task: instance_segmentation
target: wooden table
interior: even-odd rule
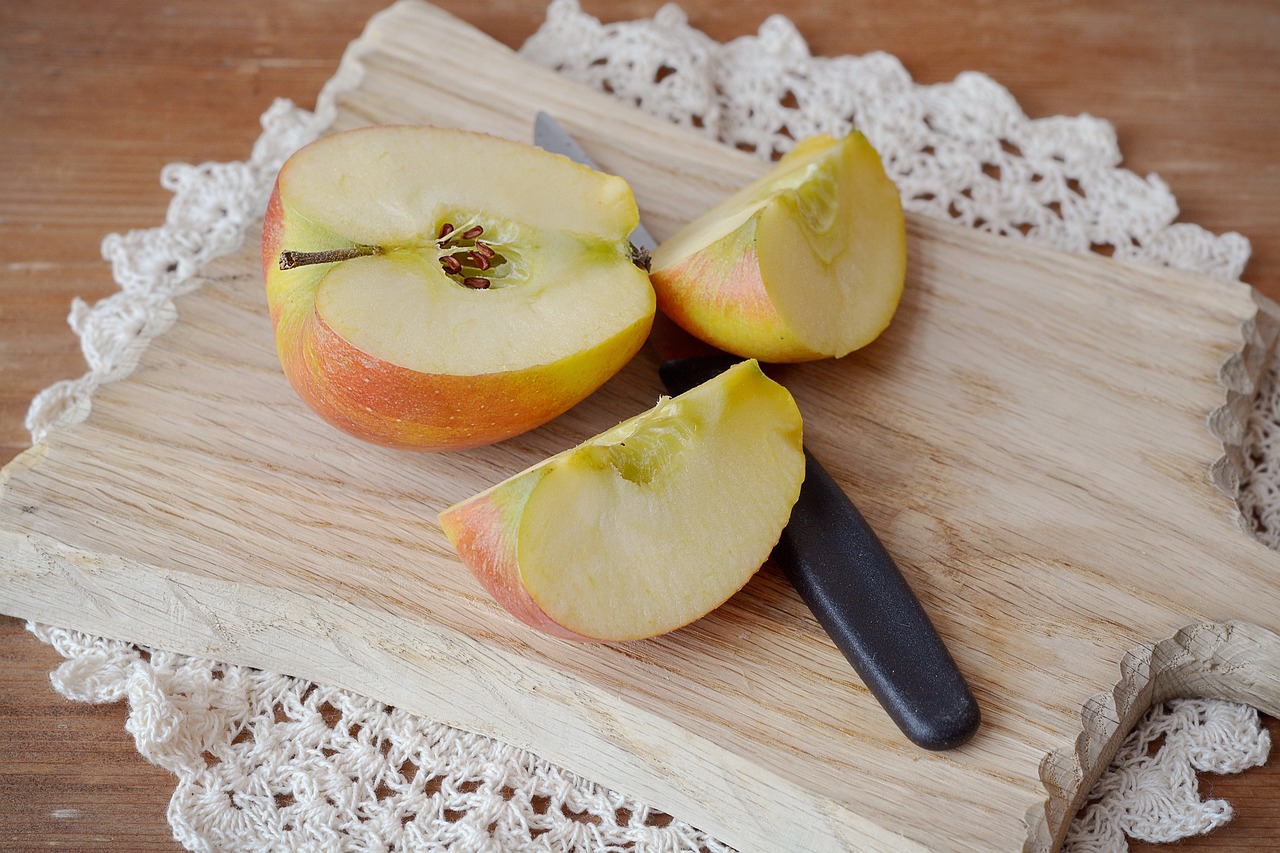
[[[98,248],[104,233],[160,224],[169,200],[157,177],[168,161],[243,160],[258,134],[257,116],[280,95],[309,107],[348,43],[384,0],[168,2],[49,0],[0,8],[0,306],[0,464],[30,444],[23,422],[29,400],[49,383],[84,372],[76,339],[64,321],[72,298],[99,299],[117,288]],[[788,8],[755,0],[686,0],[690,23],[721,41],[754,32],[770,11],[786,11],[819,55],[885,51],[898,56],[919,83],[947,81],[966,69],[984,71],[1009,88],[1029,116],[1090,113],[1113,121],[1130,170],[1161,175],[1180,201],[1185,221],[1249,236],[1255,250],[1244,279],[1280,300],[1280,9],[1270,0],[1224,4],[1138,0],[1128,3],[989,0],[964,4],[939,0],[808,0]],[[123,728],[124,704],[95,707],[68,702],[51,691],[46,676],[60,659],[10,618],[0,620],[0,838],[17,849],[177,850],[164,815],[173,779],[139,757]],[[1235,777],[1205,777],[1201,792],[1230,799],[1238,816],[1225,830],[1182,845],[1185,850],[1252,850],[1273,847],[1280,833],[1280,761]],[[437,0],[439,5],[515,48],[542,22],[544,6],[491,0]],[[652,16],[660,0],[584,0],[588,11],[609,22]]]

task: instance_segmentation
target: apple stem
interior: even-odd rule
[[[359,245],[343,248],[312,252],[286,251],[282,252],[279,259],[279,269],[287,270],[306,265],[332,263],[362,257],[381,254],[384,250],[379,246]]]

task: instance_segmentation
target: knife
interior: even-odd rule
[[[974,736],[982,720],[977,702],[946,647],[888,551],[842,489],[806,448],[804,478],[798,500],[771,558],[783,570],[829,636],[903,733],[915,744],[930,751],[955,748]],[[741,359],[720,353],[665,360],[658,370],[668,394],[675,395],[704,382]],[[536,114],[533,144],[593,168],[598,168],[574,138],[546,112]],[[657,244],[641,223],[630,236],[637,263],[643,264]]]

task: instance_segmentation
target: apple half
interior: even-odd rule
[[[633,263],[628,239],[639,215],[628,183],[531,146],[481,134],[429,127],[379,126],[334,134],[302,148],[282,166],[267,210],[262,240],[264,277],[280,362],[295,391],[323,418],[351,434],[385,446],[456,450],[499,441],[545,423],[586,397],[624,365],[644,342],[654,315],[655,298],[646,274]]]
[[[762,373],[756,361],[746,361],[676,398],[662,398],[654,408],[441,512],[439,522],[460,557],[499,604],[528,625],[554,636],[577,640],[622,641],[650,637],[674,630],[712,611],[740,589],[766,560],[788,520],[804,476],[801,415],[788,391]]]
[[[904,286],[906,263],[905,221],[897,188],[887,176],[877,153],[862,134],[854,132],[839,140],[825,134],[804,139],[769,172],[683,227],[652,254],[652,278],[660,310],[693,335],[730,353],[771,362],[795,362],[843,356],[873,341],[888,325],[897,308]]]

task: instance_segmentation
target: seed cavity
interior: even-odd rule
[[[681,406],[668,398],[664,398],[654,410],[604,433],[577,451],[599,469],[611,468],[625,480],[639,486],[646,486],[655,481],[661,472],[670,470],[690,444],[697,429],[697,420],[687,416]]]
[[[461,284],[472,289],[489,289],[492,284],[490,270],[495,270],[508,261],[492,245],[481,240],[485,230],[481,224],[469,225],[465,222],[461,227],[448,222],[441,226],[436,243],[440,263],[445,272]],[[490,273],[487,277],[480,273]]]

